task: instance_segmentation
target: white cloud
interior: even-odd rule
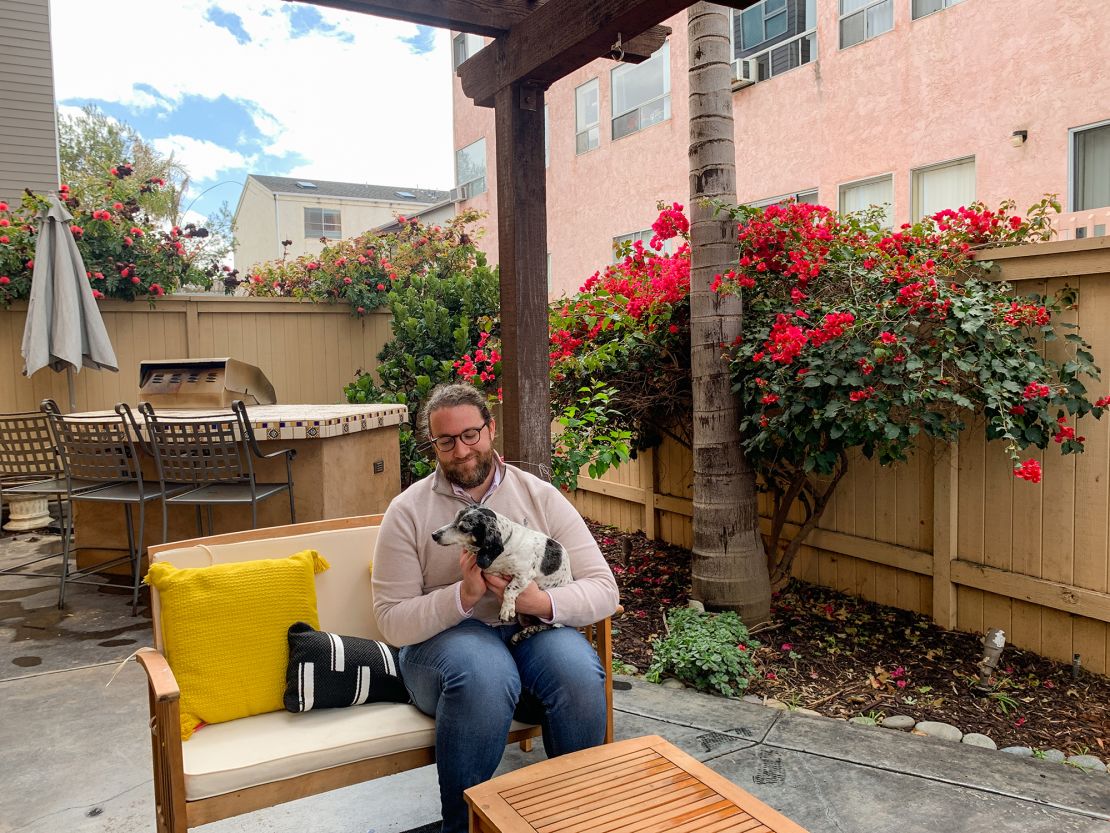
[[[273,155],[298,154],[308,160],[292,174],[316,178],[446,188],[452,181],[451,76],[447,31],[437,31],[434,51],[418,56],[400,38],[416,34],[415,25],[320,7],[314,8],[353,42],[316,31],[293,39],[281,0],[236,0],[221,7],[238,15],[252,42],[240,45],[232,34],[205,19],[206,10],[215,4],[206,0],[51,0],[57,98],[90,98],[123,103],[132,107],[163,106],[191,94],[252,102],[252,117]],[[171,137],[195,180],[202,180],[249,158],[202,140],[206,126],[197,124],[196,135]],[[127,59],[97,72],[87,61],[89,44],[126,46]],[[147,84],[157,95],[135,88]]]
[[[249,165],[250,159],[237,152],[230,150],[208,140],[201,140],[181,135],[175,135],[163,138],[155,139],[150,142],[157,151],[167,156],[173,154],[174,158],[184,166],[194,181],[201,182],[215,179],[223,171],[242,168]]]

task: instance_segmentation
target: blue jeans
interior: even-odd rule
[[[510,648],[509,639],[520,627],[515,624],[492,627],[475,620],[466,620],[422,643],[400,648],[400,671],[417,708],[436,719],[436,755],[443,816],[443,833],[465,833],[469,825],[463,790],[489,779],[500,763],[513,715],[526,722],[540,723],[546,754],[551,757],[602,744],[606,726],[604,675],[597,653],[579,631],[568,627],[545,630]]]

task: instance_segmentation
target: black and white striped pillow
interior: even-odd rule
[[[283,703],[288,712],[303,712],[321,708],[339,708],[371,702],[409,702],[409,696],[400,678],[397,649],[384,643],[369,639],[341,636],[316,630],[304,622],[297,622],[288,629],[289,659]]]

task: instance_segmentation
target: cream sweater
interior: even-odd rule
[[[456,495],[438,470],[395,497],[386,511],[378,536],[372,570],[373,607],[378,626],[388,643],[398,646],[420,643],[464,620],[456,601],[462,576],[459,564],[460,548],[440,546],[430,538],[433,531],[451,522],[467,501]],[[560,542],[569,554],[573,583],[548,590],[554,602],[556,623],[577,627],[591,624],[614,613],[618,604],[618,590],[613,574],[580,515],[563,495],[550,484],[512,466],[502,464],[502,482],[482,504]],[[489,624],[496,623],[500,602],[488,591],[474,608],[471,616]]]

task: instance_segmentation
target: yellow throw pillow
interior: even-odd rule
[[[298,620],[319,628],[314,575],[328,569],[328,562],[314,550],[306,550],[288,557],[213,565],[209,567],[180,569],[165,561],[152,565],[144,581],[158,591],[164,652],[181,690],[180,706],[182,739],[186,741],[200,724],[224,722],[261,713],[282,710],[288,654],[287,631]]]

